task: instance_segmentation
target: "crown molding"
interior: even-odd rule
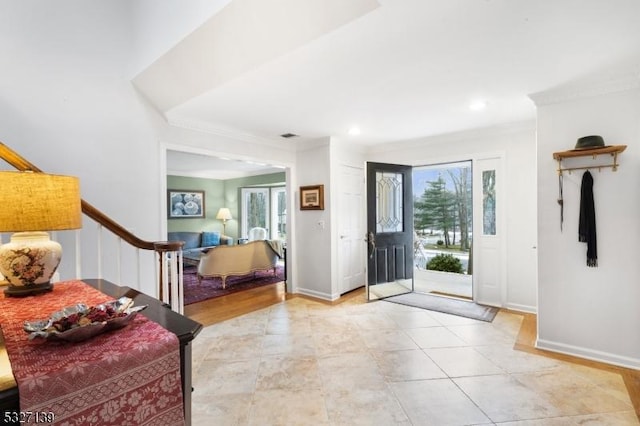
[[[534,102],[536,106],[541,106],[561,103],[586,98],[600,96],[625,91],[634,90],[640,88],[640,72],[639,71],[629,72],[614,78],[602,79],[598,81],[590,81],[567,85],[541,92],[530,94],[529,98]]]
[[[211,124],[194,121],[177,119],[167,117],[167,123],[173,127],[209,134],[221,137],[263,146],[271,148],[284,149],[292,152],[296,152],[296,145],[293,141],[282,138],[278,139],[274,139],[261,137],[251,134],[242,132],[238,130],[212,126]]]
[[[430,144],[453,143],[475,139],[487,138],[524,132],[536,132],[536,120],[521,121],[501,124],[449,133],[393,142],[373,146],[367,151],[370,153],[381,153],[403,149],[411,149]]]

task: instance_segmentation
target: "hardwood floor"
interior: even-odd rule
[[[213,324],[270,306],[285,300],[286,296],[284,288],[284,282],[272,284],[211,299],[185,306],[184,313],[189,318],[199,322],[205,326]]]
[[[281,282],[185,306],[185,315],[194,320],[206,326],[217,323],[282,302],[290,298],[300,297],[310,299],[320,303],[335,305],[363,297],[365,289],[357,289],[345,295],[335,302],[328,302],[301,295],[290,295],[285,292],[284,282]],[[535,348],[535,342],[537,335],[537,324],[535,315],[518,312],[512,312],[523,316],[523,320],[518,337],[514,345],[514,349],[534,354],[620,374],[624,381],[630,398],[633,403],[636,414],[640,421],[640,371],[624,368],[566,355],[542,350]]]
[[[532,314],[523,314],[523,320],[519,335],[514,346],[514,349],[534,354],[585,366],[620,374],[624,381],[631,400],[634,406],[636,414],[640,421],[640,371],[635,370],[575,357],[558,353],[546,351],[535,348],[535,342],[537,335],[537,326],[536,315]]]
[[[270,306],[290,298],[307,298],[316,302],[330,305],[334,305],[346,302],[355,298],[363,297],[364,293],[364,288],[357,289],[342,296],[338,301],[330,302],[301,295],[292,295],[285,292],[284,282],[272,284],[192,304],[185,306],[185,315],[191,319],[200,322],[204,327],[232,318]]]

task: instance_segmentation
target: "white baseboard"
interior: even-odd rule
[[[587,359],[600,362],[637,370],[640,370],[640,359],[627,357],[591,349],[540,339],[537,339],[535,346],[536,348]]]
[[[297,287],[294,292],[297,293],[316,298],[332,302],[339,299],[340,295],[333,295],[328,293],[320,292],[313,290]]]
[[[526,313],[537,314],[537,307],[535,306],[523,305],[519,304],[507,303],[505,307],[507,309]]]

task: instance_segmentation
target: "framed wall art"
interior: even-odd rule
[[[314,185],[310,186],[300,186],[300,210],[324,210],[324,185]]]
[[[168,190],[168,219],[185,218],[205,218],[205,204],[204,191],[188,190]]]

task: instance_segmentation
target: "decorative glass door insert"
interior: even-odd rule
[[[401,232],[403,228],[403,173],[376,172],[376,230],[378,233],[389,232]]]

